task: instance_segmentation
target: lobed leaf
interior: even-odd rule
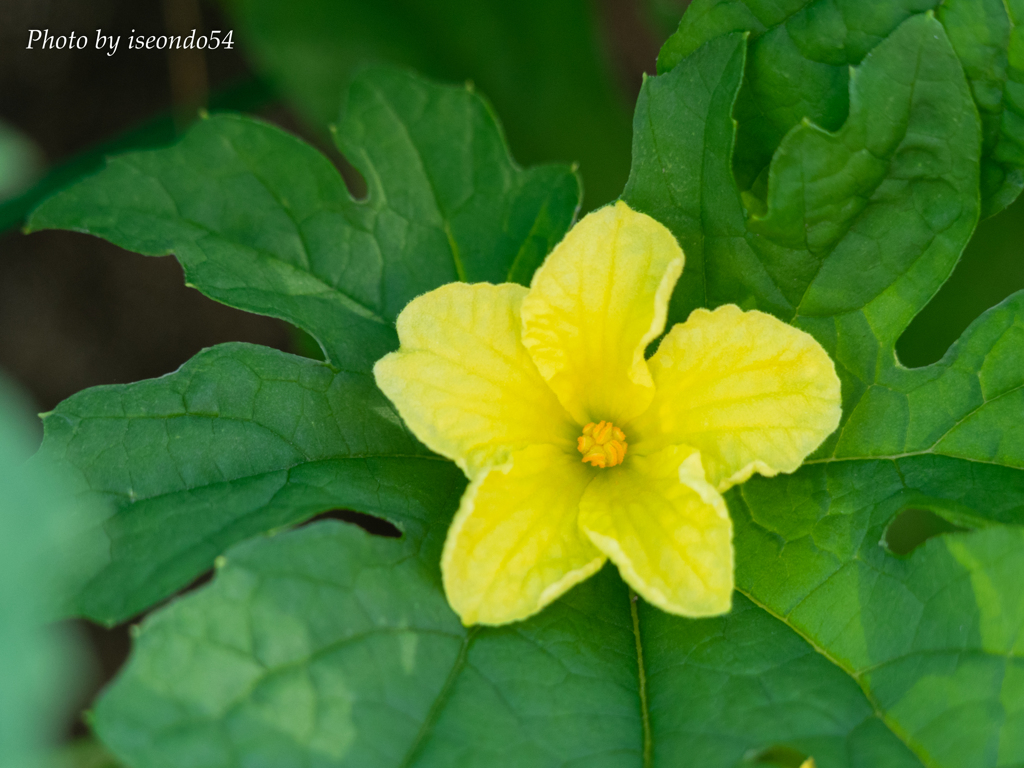
[[[739,188],[763,191],[764,177],[773,154],[788,132],[806,118],[828,130],[839,130],[854,107],[848,96],[850,66],[860,64],[868,53],[910,16],[935,9],[967,74],[972,94],[985,126],[982,166],[983,215],[991,216],[1009,205],[1024,187],[1024,70],[1021,65],[1024,37],[1018,26],[1024,16],[1024,4],[999,0],[897,0],[838,0],[788,0],[782,3],[765,3],[754,0],[699,0],[693,3],[659,55],[658,72],[666,72],[707,42],[726,33],[750,31],[751,45],[745,80],[735,107],[739,128],[734,162]]]
[[[912,764],[942,766],[1014,764],[1024,752],[1018,736],[1024,701],[1018,638],[1024,621],[1024,607],[1012,586],[1024,572],[1024,445],[1020,418],[1024,380],[1024,294],[1019,293],[982,315],[938,364],[913,370],[900,366],[893,349],[901,332],[948,276],[978,217],[980,127],[961,68],[939,22],[924,13],[907,19],[850,74],[849,118],[833,133],[805,121],[787,134],[773,157],[763,204],[747,196],[748,216],[730,172],[733,137],[729,117],[744,72],[743,40],[734,34],[712,41],[646,85],[638,106],[634,172],[624,196],[655,215],[681,207],[688,215],[665,219],[680,236],[704,249],[701,282],[676,295],[676,318],[702,300],[712,305],[733,301],[771,311],[813,333],[836,360],[844,390],[844,420],[840,429],[805,466],[789,477],[751,480],[728,496],[736,527],[737,587],[752,603],[788,627],[858,686],[892,738],[904,744]],[[942,535],[901,559],[883,547],[884,531],[899,511],[925,508],[973,532]],[[699,185],[682,206],[676,190]],[[696,105],[683,94],[700,93]]]
[[[202,120],[174,147],[116,157],[103,172],[62,192],[35,211],[29,228],[68,227],[87,231],[146,254],[176,253],[190,282],[224,303],[288,319],[316,336],[329,356],[325,365],[246,345],[227,345],[202,353],[176,373],[147,383],[90,389],[68,400],[47,417],[44,444],[37,462],[63,465],[76,473],[79,493],[103,497],[111,511],[102,532],[110,547],[109,561],[85,583],[73,609],[104,623],[120,622],[174,593],[208,569],[217,555],[237,541],[340,507],[368,507],[397,520],[424,495],[456,493],[463,479],[454,467],[436,459],[408,434],[368,373],[374,361],[397,345],[393,319],[410,298],[453,280],[525,282],[568,227],[579,204],[579,181],[569,168],[548,166],[522,171],[513,163],[486,102],[466,89],[438,86],[401,71],[370,68],[353,80],[337,133],[338,143],[367,178],[368,198],[353,201],[337,171],[315,150],[269,125],[229,114]]]
[[[85,580],[73,607],[76,612],[110,625],[124,620],[179,590],[211,567],[216,557],[232,544],[258,534],[295,524],[330,509],[369,509],[403,526],[423,521],[420,509],[430,500],[458,495],[464,482],[457,468],[432,454],[410,435],[369,374],[336,371],[322,363],[249,344],[225,344],[200,353],[174,374],[140,383],[90,388],[68,399],[44,418],[44,443],[34,462],[63,469],[80,497],[98,499],[111,511],[102,526],[110,557]]]
[[[978,127],[959,65],[936,21],[923,15],[910,19],[864,63],[851,84],[851,119],[834,135],[806,122],[792,131],[780,147],[771,167],[766,208],[747,218],[730,166],[734,127],[730,115],[744,67],[742,36],[731,34],[710,43],[688,59],[688,64],[647,82],[638,101],[634,147],[634,168],[623,196],[626,201],[667,224],[683,244],[690,276],[678,285],[670,309],[670,321],[682,321],[695,306],[729,303],[761,308],[789,321],[803,315],[829,316],[872,305],[871,314],[906,305],[899,315],[875,326],[894,341],[948,275],[977,220],[977,165]]]
[[[689,622],[635,602],[609,567],[533,619],[506,627],[465,629],[445,603],[437,568],[443,529],[407,534],[403,541],[373,539],[354,527],[327,521],[270,539],[248,542],[230,551],[212,584],[174,603],[141,624],[132,660],[96,708],[97,732],[116,754],[133,766],[232,766],[267,760],[274,765],[375,766],[628,766],[674,764],[683,753],[709,765],[729,765],[781,743],[792,744],[830,766],[920,765],[880,721],[859,687],[784,625],[741,598],[729,617]]]
[[[465,88],[438,86],[401,71],[369,68],[353,79],[337,132],[338,144],[367,179],[370,194],[362,201],[353,200],[334,166],[315,149],[271,126],[242,116],[219,115],[199,121],[178,144],[166,149],[132,153],[111,159],[104,171],[69,187],[44,203],[29,217],[28,232],[57,227],[87,232],[144,255],[177,255],[189,283],[211,298],[239,308],[288,320],[316,337],[333,365],[364,371],[396,345],[393,318],[410,299],[441,284],[459,279],[473,281],[525,280],[571,224],[581,193],[574,171],[561,165],[522,170],[511,161],[505,141],[485,101]]]

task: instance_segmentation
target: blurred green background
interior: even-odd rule
[[[105,242],[70,232],[19,233],[24,216],[40,199],[72,180],[99,168],[106,154],[173,142],[201,108],[251,111],[306,138],[331,157],[357,193],[361,181],[326,139],[348,76],[362,62],[396,62],[445,81],[468,81],[492,103],[519,164],[577,162],[585,186],[584,208],[593,208],[619,196],[629,171],[632,105],[645,73],[653,74],[659,44],[675,29],[687,0],[304,0],[287,4],[268,0],[94,0],[0,0],[0,172],[0,368],[24,388],[31,403],[20,411],[45,410],[81,388],[158,376],[173,370],[202,348],[237,339],[300,352],[303,342],[284,324],[219,306],[183,286],[180,269],[174,259],[149,259],[126,253]],[[951,278],[899,341],[898,354],[907,366],[921,366],[937,360],[976,316],[1024,285],[1024,204],[1019,200],[1001,214],[981,224]],[[64,740],[87,734],[78,712],[121,664],[129,646],[127,627],[106,629],[80,625],[97,658],[91,688],[65,697],[70,714],[57,735]],[[233,51],[127,51],[124,39],[129,33],[180,34],[193,28],[233,30]],[[26,50],[28,29],[122,35],[122,47],[113,57],[96,50]],[[106,765],[102,752],[85,743],[64,754],[66,766]]]

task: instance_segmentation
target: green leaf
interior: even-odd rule
[[[977,220],[979,127],[960,68],[937,21],[922,14],[911,19],[872,54],[851,81],[851,118],[834,134],[807,122],[793,130],[779,148],[769,174],[767,208],[747,218],[729,166],[734,133],[730,113],[744,66],[742,37],[734,34],[713,41],[692,56],[686,65],[647,82],[638,102],[634,146],[634,168],[623,196],[627,202],[665,222],[677,235],[687,255],[686,274],[673,296],[670,319],[683,320],[694,307],[734,302],[822,328],[826,322],[869,323],[881,342],[892,344],[951,271]],[[858,367],[874,366],[875,351],[871,345],[849,352]]]
[[[843,383],[844,419],[840,429],[806,465],[789,477],[753,479],[729,494],[728,502],[736,526],[737,588],[750,601],[808,643],[858,686],[887,729],[919,762],[874,757],[863,764],[949,766],[1016,765],[1022,755],[1024,605],[1016,588],[1024,572],[1024,295],[1018,293],[980,317],[939,363],[915,370],[900,366],[893,349],[902,331],[948,276],[978,217],[980,126],[958,61],[939,23],[928,14],[911,17],[873,51],[850,77],[849,119],[833,133],[806,121],[788,133],[772,159],[764,204],[745,216],[739,188],[730,176],[733,135],[729,117],[744,71],[744,43],[736,34],[712,40],[666,73],[647,82],[638,104],[633,173],[624,198],[670,223],[688,253],[697,249],[699,277],[676,294],[673,314],[680,319],[695,305],[735,302],[767,310],[813,333],[833,356]],[[927,509],[973,532],[939,535],[903,558],[888,552],[882,542],[889,523],[904,509]]]
[[[225,765],[259,758],[272,765],[448,765],[456,753],[464,764],[488,765],[513,751],[518,765],[547,765],[556,756],[594,755],[593,765],[617,766],[637,752],[640,721],[635,660],[627,611],[608,621],[593,615],[606,595],[626,604],[625,588],[614,578],[603,578],[535,623],[496,630],[464,629],[446,604],[439,582],[440,527],[427,545],[410,535],[399,541],[373,538],[352,526],[327,521],[269,540],[250,542],[230,552],[212,585],[171,605],[141,625],[130,665],[96,709],[96,728],[104,742],[131,765]]]
[[[353,201],[336,169],[313,148],[271,126],[245,117],[221,115],[200,121],[175,147],[114,157],[102,172],[70,187],[41,205],[31,216],[27,229],[65,228],[88,232],[145,255],[177,255],[189,282],[210,297],[236,307],[285,319],[315,336],[333,365],[363,370],[396,345],[393,319],[411,298],[446,282],[524,280],[570,225],[579,202],[579,181],[567,167],[547,166],[524,171],[514,165],[488,104],[467,89],[435,85],[404,72],[371,68],[357,77],[351,86],[337,134],[338,144],[368,180],[368,199]]]
[[[753,0],[696,0],[683,17],[677,32],[667,41],[659,56],[658,72],[666,72],[710,40],[730,32],[750,31],[751,45],[745,81],[735,108],[739,126],[735,167],[740,189],[762,188],[764,171],[786,133],[806,118],[830,131],[842,126],[852,106],[848,98],[849,66],[859,64],[867,54],[909,17],[934,7],[969,78],[972,94],[985,125],[982,176],[983,214],[991,217],[1014,200],[1024,185],[1024,33],[1017,26],[1024,17],[1024,4],[994,0],[899,0],[822,2],[818,0],[788,0],[782,3],[764,3]]]
[[[617,196],[629,171],[630,108],[607,58],[594,6],[584,0],[496,2],[470,2],[466,0],[434,0],[428,4],[403,0],[311,0],[286,6],[273,0],[223,0],[255,65],[272,77],[318,131],[335,119],[339,96],[353,70],[366,61],[386,61],[414,68],[429,76],[456,82],[471,81],[492,99],[503,120],[516,156],[527,162],[579,162],[590,209]]]
[[[318,152],[273,127],[245,118],[224,115],[199,122],[176,147],[114,158],[103,172],[55,196],[32,215],[31,228],[76,227],[146,254],[176,253],[190,282],[218,301],[288,319],[316,336],[328,355],[327,365],[245,345],[227,345],[202,353],[176,373],[147,383],[90,389],[61,404],[47,419],[39,463],[62,465],[75,477],[78,493],[104,499],[110,512],[101,532],[109,545],[109,560],[85,581],[72,610],[108,624],[123,621],[189,584],[234,542],[337,508],[371,507],[400,522],[425,497],[456,493],[464,481],[455,467],[434,457],[408,434],[366,370],[396,344],[393,319],[410,298],[452,280],[525,282],[572,221],[579,202],[579,182],[568,168],[550,166],[524,171],[513,165],[489,106],[469,90],[433,85],[403,71],[367,70],[352,83],[337,134],[339,145],[368,179],[367,200],[353,201],[335,169]]]
[[[984,216],[991,216],[1012,203],[1024,186],[1024,27],[1024,3],[1019,0],[948,0],[938,6],[936,13],[945,28],[965,70],[983,125],[982,199]]]
[[[79,495],[104,501],[111,513],[103,525],[110,558],[84,583],[73,610],[110,625],[124,620],[174,593],[211,567],[216,557],[236,542],[337,508],[374,511],[403,526],[416,517],[416,510],[438,497],[445,499],[460,492],[464,481],[455,466],[433,455],[410,435],[369,374],[336,371],[324,364],[253,345],[225,344],[200,353],[174,374],[140,383],[90,388],[68,399],[44,418],[45,440],[34,462],[63,469]]]
[[[539,768],[572,765],[616,768],[677,763],[681,754],[701,765],[728,766],[783,742],[814,756],[822,766],[920,766],[906,748],[883,727],[859,686],[784,625],[740,597],[729,617],[689,622],[634,602],[610,566],[532,620],[498,628],[463,628],[447,606],[439,582],[438,564],[444,527],[432,527],[425,542],[412,532],[400,541],[375,539],[352,526],[326,521],[272,539],[249,542],[230,552],[212,584],[168,606],[142,623],[130,663],[96,708],[95,729],[118,756],[137,768],[237,765],[400,766],[500,765]]]
[[[861,686],[890,729],[929,766],[994,765],[1012,764],[1024,751],[1020,737],[1024,695],[1024,648],[1019,641],[1024,623],[1024,606],[1015,587],[1024,576],[1024,540],[1021,471],[1011,478],[961,462],[925,458],[849,462],[809,467],[771,489],[754,480],[729,500],[737,530],[738,589],[810,642]],[[1015,526],[993,525],[973,533],[944,535],[930,540],[902,560],[879,546],[886,524],[902,508],[925,505],[937,511],[953,507],[968,517],[981,514],[990,499],[996,508],[994,517],[1010,518]],[[997,485],[987,491],[978,487],[978,476]]]
[[[30,186],[14,196],[0,202],[0,232],[25,224],[27,217],[38,204],[64,187],[102,169],[107,156],[134,150],[154,148],[172,142],[179,135],[181,114],[168,107],[166,111],[98,143],[69,158],[54,163]],[[253,78],[238,82],[210,94],[209,105],[212,110],[254,111],[266,106],[272,101],[275,95],[265,81]]]
[[[880,712],[858,684],[805,639],[780,620],[741,595],[735,595],[732,613],[718,619],[689,621],[670,616],[642,602],[638,603],[638,633],[643,647],[653,758],[645,766],[685,764],[727,768],[778,763],[765,758],[776,755],[790,757],[783,765],[803,766],[803,759],[813,756],[816,766],[842,768],[919,768],[922,764],[894,732],[887,728]]]

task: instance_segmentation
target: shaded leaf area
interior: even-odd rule
[[[46,768],[126,768],[123,764],[115,760],[94,738],[90,737],[67,744],[62,747],[52,755]]]
[[[934,8],[967,75],[973,98],[983,122],[982,185],[983,215],[990,216],[1011,204],[1024,186],[1024,63],[1024,4],[1017,0],[948,0],[940,4],[934,0],[790,0],[768,3],[757,0],[698,0],[692,4],[659,56],[659,72],[666,72],[710,40],[730,32],[750,31],[751,45],[744,83],[736,103],[736,116],[740,124],[734,164],[739,187],[763,198],[765,175],[773,155],[785,135],[805,118],[828,130],[840,129],[851,110],[849,66],[859,64],[869,52],[909,17]]]
[[[517,157],[529,162],[579,162],[590,209],[617,196],[629,171],[630,106],[619,91],[595,20],[596,8],[584,0],[522,0],[512,3],[495,0],[437,0],[427,4],[405,0],[310,0],[285,6],[272,0],[222,0],[257,65],[273,78],[319,131],[335,120],[339,96],[352,72],[366,61],[385,61],[407,66],[432,77],[459,82],[470,80],[492,99],[502,117]]]
[[[417,518],[416,510],[460,493],[465,480],[455,466],[435,456],[410,435],[369,374],[335,371],[327,365],[254,345],[226,344],[200,353],[174,374],[140,383],[90,388],[68,399],[44,417],[44,443],[34,460],[37,465],[58,466],[71,477],[78,495],[103,501],[111,512],[102,525],[102,534],[109,543],[109,558],[84,582],[73,611],[110,625],[123,621],[184,587],[213,564],[219,554],[239,540],[296,523],[332,508],[373,511],[403,527]]]
[[[353,526],[326,521],[273,538],[248,542],[231,551],[212,584],[176,602],[143,622],[131,661],[96,709],[96,730],[117,755],[133,766],[245,765],[259,758],[274,765],[365,766],[610,766],[676,765],[683,754],[704,765],[733,766],[745,756],[786,744],[832,766],[919,766],[917,759],[884,727],[859,686],[785,625],[741,597],[729,617],[689,622],[640,604],[635,623],[627,590],[610,566],[533,619],[501,628],[463,628],[444,600],[437,566],[444,527],[430,529],[425,540],[409,533],[402,541],[373,538]],[[641,688],[637,647],[642,648],[644,684]],[[640,690],[647,694],[647,726]]]
[[[851,73],[848,120],[833,133],[805,122],[786,135],[771,161],[765,205],[747,217],[730,168],[734,137],[730,114],[744,74],[744,39],[734,34],[713,40],[646,85],[637,109],[634,172],[624,197],[671,224],[698,274],[674,296],[676,320],[696,305],[734,302],[772,312],[814,334],[834,358],[843,384],[844,422],[812,459],[790,477],[753,479],[727,496],[736,528],[737,589],[792,634],[807,641],[861,690],[886,731],[905,746],[908,763],[932,766],[1015,765],[1024,757],[1023,603],[1016,585],[1024,573],[1024,316],[1024,294],[1018,293],[983,314],[937,364],[913,370],[900,365],[893,350],[898,336],[947,278],[978,217],[980,127],[961,68],[938,20],[922,13],[905,21]],[[906,508],[924,508],[971,532],[939,535],[902,558],[887,552],[881,543],[890,520]],[[904,764],[877,755],[872,764]]]
[[[176,254],[189,282],[209,297],[238,308],[281,318],[313,334],[334,366],[364,370],[397,344],[392,320],[412,297],[450,281],[525,281],[570,224],[580,201],[579,181],[568,167],[546,166],[523,171],[514,164],[488,104],[467,89],[436,85],[400,71],[372,68],[361,73],[350,87],[335,138],[368,182],[368,198],[354,201],[335,167],[315,149],[269,125],[241,116],[221,115],[202,120],[171,148],[125,155],[111,159],[103,171],[72,186],[42,204],[30,217],[28,230],[59,228],[90,232],[127,249],[148,255]]]

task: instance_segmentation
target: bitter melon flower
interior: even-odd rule
[[[734,583],[732,526],[721,492],[757,473],[769,476],[792,471],[839,425],[840,387],[831,358],[811,336],[771,316],[732,305],[697,310],[666,334],[651,359],[645,359],[645,348],[664,330],[669,300],[683,267],[684,255],[671,233],[658,222],[620,202],[585,216],[552,251],[527,288],[513,284],[448,284],[412,300],[396,319],[400,348],[375,364],[375,379],[411,430],[430,449],[456,462],[470,480],[443,547],[441,567],[446,598],[465,624],[497,625],[530,617],[611,560],[625,581],[644,599],[670,613],[694,618],[728,612]]]

